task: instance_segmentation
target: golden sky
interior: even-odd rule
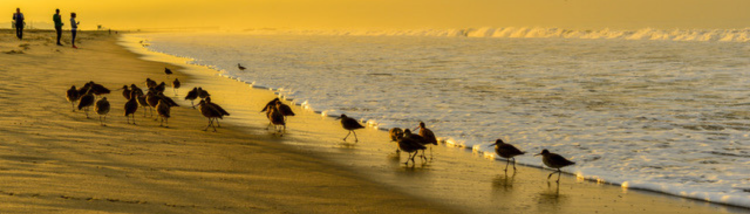
[[[556,27],[582,29],[603,28],[629,29],[650,27],[659,28],[746,28],[750,22],[750,0],[126,0],[0,0],[0,11],[6,11],[9,23],[14,9],[20,6],[28,21],[41,22],[50,22],[55,8],[60,8],[66,23],[71,12],[77,12],[82,28],[91,29],[100,24],[106,27],[138,29],[180,27],[217,27],[238,29],[268,27],[313,28],[458,28],[481,27]]]

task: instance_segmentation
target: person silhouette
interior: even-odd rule
[[[20,8],[17,8],[16,11],[17,12],[13,14],[14,26],[16,29],[16,35],[18,38],[22,40],[23,36],[23,29],[25,24],[25,20],[24,15],[20,12]]]
[[[54,21],[57,38],[57,43],[55,43],[59,46],[63,46],[62,45],[60,41],[62,33],[62,27],[64,24],[62,21],[62,20],[59,9],[56,9],[56,13],[53,16],[53,21]]]
[[[78,48],[75,44],[75,39],[77,31],[78,25],[81,23],[75,20],[75,19],[77,15],[73,12],[72,14],[71,12],[71,20],[70,18],[71,24],[72,42],[72,47],[77,49]]]

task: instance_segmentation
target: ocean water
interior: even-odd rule
[[[279,95],[322,115],[347,114],[380,129],[395,127],[414,128],[422,120],[448,145],[484,153],[486,158],[495,159],[493,149],[486,146],[500,138],[532,154],[547,148],[578,163],[562,170],[581,177],[636,189],[643,189],[696,199],[750,208],[750,59],[750,45],[746,30],[688,30],[578,31],[532,28],[480,29],[397,31],[331,31],[263,30],[234,33],[166,33],[133,35],[143,39],[150,50],[193,59],[189,63],[214,67],[220,75],[275,90]],[[542,166],[540,158],[527,155],[518,158],[519,163],[532,166]],[[248,68],[245,72],[237,69],[237,62]]]

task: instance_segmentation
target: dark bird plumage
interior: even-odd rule
[[[402,129],[397,127],[393,128],[392,127],[389,131],[389,134],[392,140],[393,141],[397,141],[401,138],[403,137],[404,133]]]
[[[162,82],[151,89],[155,90],[157,92],[162,93],[164,92],[166,88],[166,83],[164,82]]]
[[[541,155],[543,156],[542,160],[545,165],[551,168],[555,168],[558,170],[548,175],[548,180],[550,179],[553,174],[558,173],[558,177],[557,182],[559,183],[560,176],[561,172],[560,168],[568,166],[573,165],[576,163],[571,161],[570,161],[558,154],[549,152],[546,148],[540,153],[536,155]]]
[[[239,70],[245,71],[243,70],[247,69],[239,63],[238,62],[238,66]]]
[[[94,105],[95,98],[91,89],[87,91],[85,95],[84,95],[79,99],[78,110],[81,110],[85,108],[86,117],[89,118],[88,113],[89,107],[93,105]]]
[[[405,163],[407,166],[410,159],[414,164],[414,159],[419,151],[420,150],[424,150],[427,148],[423,145],[414,138],[412,137],[414,136],[409,129],[405,129],[404,132],[404,136],[398,140],[398,144],[400,149],[405,152],[409,153],[409,157]],[[411,153],[415,153],[412,156]]]
[[[190,100],[192,105],[194,109],[195,108],[195,104],[193,104],[193,101],[198,98],[198,89],[199,88],[195,87],[190,91],[188,92],[184,99],[186,100]]]
[[[136,91],[133,91],[131,96],[129,100],[125,103],[124,108],[124,115],[126,116],[128,124],[130,124],[130,115],[132,115],[133,121],[134,126],[135,124],[135,112],[136,112],[138,108],[137,97],[138,96]]]
[[[260,112],[264,112],[273,107],[274,107],[275,103],[281,100],[278,98],[276,98],[268,102]]]
[[[365,128],[358,121],[352,118],[347,117],[344,113],[338,118],[342,121],[341,122],[343,128],[349,131],[349,132],[345,138],[342,139],[345,141],[351,133],[354,133],[355,139],[355,143],[359,141],[354,130]]]
[[[179,78],[175,78],[175,79],[172,83],[173,93],[174,91],[175,96],[178,96],[176,92],[176,90],[180,88],[181,86],[181,84],[179,80],[177,79]]]
[[[267,116],[271,124],[275,126],[275,130],[281,135],[285,130],[285,121],[284,116],[280,109],[280,104],[278,101],[275,106],[271,108],[267,111]],[[278,128],[282,126],[282,129]]]
[[[164,125],[162,124],[165,123],[167,124],[163,127],[168,127],[168,120],[170,117],[170,104],[169,104],[162,99],[160,99],[157,104],[156,106],[156,110],[158,114],[161,119],[160,126]]]
[[[170,75],[174,73],[168,68],[166,66],[164,71],[166,75]]]
[[[110,110],[110,103],[108,102],[106,97],[102,97],[99,101],[96,102],[95,106],[95,110],[98,115],[99,115],[100,123],[103,126],[105,126],[104,122],[106,119],[106,117]]]
[[[510,164],[511,159],[513,159],[513,169],[516,170],[515,164],[516,161],[514,157],[516,156],[525,154],[525,152],[521,151],[513,145],[505,143],[501,139],[497,139],[495,143],[489,145],[491,146],[495,145],[495,152],[501,157],[505,158],[507,162],[506,165],[505,171],[507,172],[508,165]]]
[[[203,116],[209,119],[209,123],[208,124],[204,129],[203,131],[205,131],[209,128],[207,127],[211,127],[215,130],[213,131],[216,132],[216,129],[214,125],[213,127],[213,119],[215,118],[219,118],[219,119],[223,117],[221,113],[217,110],[213,108],[204,101],[206,100],[202,100],[196,105],[200,106],[199,110]]]
[[[80,96],[78,91],[74,85],[66,92],[66,98],[69,103],[70,101],[73,110],[71,111],[75,111],[75,103],[79,100]]]
[[[202,98],[200,99],[205,99],[205,98],[210,96],[210,94],[205,90],[204,90],[200,87],[198,87],[198,97]]]
[[[125,85],[120,89],[123,91],[122,94],[125,99],[128,100],[130,99],[131,91],[128,87],[129,86]]]
[[[150,88],[148,89],[155,87],[157,84],[157,82],[153,80],[152,80],[149,78],[147,78],[145,84],[146,82],[146,88]]]

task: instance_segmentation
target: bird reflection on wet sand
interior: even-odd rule
[[[501,189],[507,191],[513,190],[512,189],[516,174],[515,172],[510,175],[508,173],[504,173],[504,175],[500,176],[501,175],[496,176],[492,183],[494,189],[498,190]]]

